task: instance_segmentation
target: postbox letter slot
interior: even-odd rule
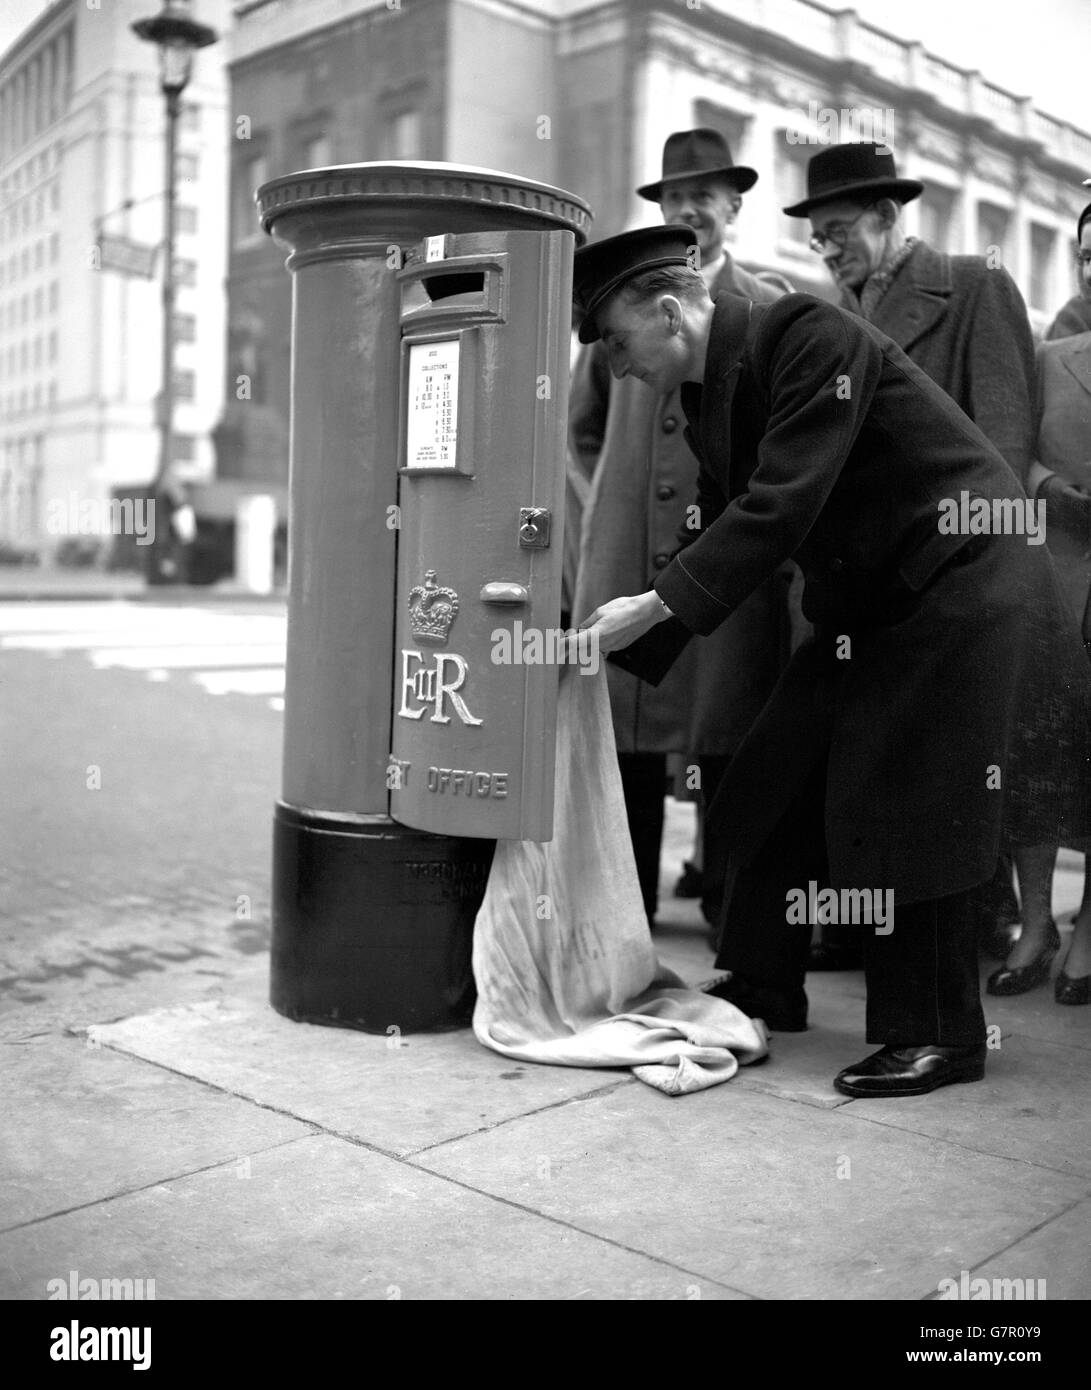
[[[529,594],[527,589],[518,583],[497,581],[485,583],[480,592],[480,598],[482,602],[496,605],[515,605],[524,604],[529,601]]]

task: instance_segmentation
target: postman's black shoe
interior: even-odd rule
[[[1091,1003],[1091,975],[1073,978],[1068,976],[1062,967],[1055,981],[1054,992],[1056,1003],[1064,1005],[1086,1005]]]
[[[1012,968],[1004,966],[990,975],[986,983],[986,991],[992,996],[1012,996],[1025,993],[1048,980],[1052,963],[1059,945],[1059,938],[1056,946],[1051,939],[1032,961],[1025,966]]]
[[[807,999],[804,989],[781,991],[750,985],[739,977],[733,976],[706,988],[704,992],[732,1003],[751,1018],[762,1018],[771,1032],[801,1032],[807,1029]]]
[[[810,947],[807,966],[808,972],[823,971],[859,970],[863,968],[863,953],[861,948],[854,946],[840,946],[829,943],[819,942]]]
[[[899,1097],[925,1094],[947,1084],[976,1081],[984,1077],[986,1044],[967,1046],[926,1045],[906,1048],[884,1047],[854,1066],[842,1070],[834,1080],[835,1089],[847,1095],[860,1098],[875,1097]]]

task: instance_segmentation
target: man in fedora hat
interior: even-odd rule
[[[810,218],[813,232],[811,243],[842,293],[841,306],[864,317],[893,339],[973,420],[1025,484],[1033,452],[1035,379],[1033,338],[1023,299],[1007,270],[982,256],[948,255],[905,233],[902,208],[924,191],[920,181],[899,176],[893,154],[887,145],[862,142],[829,146],[809,159],[807,198],[783,211],[789,216]],[[1029,848],[1017,855],[1025,911],[1032,921],[1032,932],[1045,931],[1049,921],[1049,877],[1046,851]],[[1011,865],[1005,861],[981,904],[993,951],[1003,956],[1010,944],[1011,922],[1020,915],[1011,890]],[[861,956],[853,933],[827,927],[811,966],[859,966]]]
[[[611,703],[630,830],[649,924],[656,912],[668,753],[700,766],[701,785],[707,794],[768,696],[787,655],[790,633],[785,578],[777,577],[764,586],[702,650],[688,652],[657,691],[617,668],[610,673]],[[696,463],[682,437],[683,420],[677,390],[652,395],[634,381],[611,383],[607,357],[599,344],[582,354],[573,378],[570,403],[570,442],[591,484],[583,518],[574,610],[586,612],[619,592],[645,586],[666,563],[695,491]],[[729,292],[762,302],[775,300],[782,291],[763,283],[736,264],[724,244],[727,227],[737,219],[744,193],[756,183],[757,171],[735,163],[725,138],[711,128],[671,133],[664,146],[661,178],[636,190],[641,197],[659,204],[666,223],[693,229],[695,262],[711,293]],[[721,865],[714,853],[703,866],[705,916],[714,920]]]
[[[615,598],[582,617],[604,651],[655,678],[688,633],[711,634],[791,555],[805,575],[804,611],[814,624],[724,775],[716,815],[732,846],[724,918],[762,923],[749,937],[727,931],[717,964],[732,976],[714,990],[777,1030],[806,1027],[804,979],[814,906],[863,925],[868,1037],[880,1050],[838,1074],[834,1085],[850,1096],[907,1096],[982,1077],[986,1060],[971,892],[988,878],[1004,843],[1038,843],[1091,830],[1091,674],[1046,549],[1000,527],[979,533],[941,528],[942,499],[972,496],[1009,515],[1027,505],[1019,480],[980,429],[881,330],[808,294],[761,306],[728,294],[714,301],[685,260],[692,240],[682,229],[653,229],[617,237],[576,253],[574,284],[584,341],[602,337],[615,377],[635,377],[659,394],[678,387],[700,469],[696,502],[700,532],[680,532],[683,547],[646,589]]]

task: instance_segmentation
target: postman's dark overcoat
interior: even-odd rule
[[[943,535],[938,524],[940,500],[961,497],[1024,499],[1019,481],[983,434],[891,340],[868,323],[808,295],[790,295],[767,307],[725,294],[716,301],[702,386],[682,387],[690,438],[701,463],[697,488],[704,529],[659,576],[654,586],[687,630],[709,634],[789,556],[805,575],[804,609],[817,631],[798,651],[725,776],[714,818],[744,861],[760,846],[819,758],[827,754],[826,838],[832,887],[891,888],[902,905],[962,891],[992,876],[999,850],[1011,844],[1057,843],[1089,829],[1088,769],[1091,764],[1091,676],[1073,618],[1065,609],[1047,550],[1019,535]]]
[[[685,421],[677,390],[660,396],[634,377],[612,380],[603,343],[597,342],[583,352],[573,379],[569,415],[572,450],[587,465],[595,459],[589,498],[584,512],[573,616],[576,622],[616,595],[644,592],[677,548],[676,536],[694,499],[697,464],[684,439]],[[760,586],[708,643],[691,643],[659,687],[642,682],[612,664],[608,669],[615,740],[619,752],[729,755],[735,751],[768,697],[786,663],[791,639],[787,575]],[[741,268],[726,254],[711,293],[728,292],[771,303],[781,294]]]

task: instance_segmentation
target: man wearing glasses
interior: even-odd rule
[[[894,157],[885,144],[851,143],[826,147],[808,161],[808,197],[783,211],[791,217],[809,217],[813,232],[810,242],[841,291],[841,307],[862,316],[888,336],[973,420],[1025,484],[1033,453],[1035,384],[1034,345],[1024,301],[996,251],[982,255],[948,255],[905,233],[902,208],[924,191],[920,181],[898,177]],[[1024,947],[1049,927],[1051,864],[1046,849],[1029,848],[1016,854],[1024,911],[1034,923]],[[812,956],[812,968],[854,968],[862,962],[851,935],[828,928]],[[981,903],[985,920],[1008,923],[1019,914],[1011,889],[1010,865],[1004,863]],[[1000,928],[993,937],[992,952],[1002,959],[1012,942],[1012,928]]]

